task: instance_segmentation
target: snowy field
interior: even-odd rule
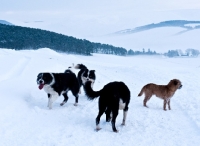
[[[200,57],[196,58],[168,58],[161,56],[142,56],[124,57],[111,55],[95,54],[89,57],[85,56],[61,54],[48,49],[40,49],[36,51],[31,50],[17,51],[4,49],[0,49],[0,118],[0,145],[3,146],[94,146],[175,146],[200,146]],[[90,69],[95,69],[97,78],[94,86],[94,90],[99,90],[106,84],[112,81],[124,81],[131,91],[131,99],[127,119],[126,126],[121,126],[123,112],[120,111],[116,121],[116,126],[120,133],[115,133],[112,131],[111,124],[105,122],[105,115],[102,116],[100,123],[102,130],[95,132],[95,121],[98,111],[98,100],[91,101],[87,100],[83,90],[79,97],[79,103],[77,107],[74,106],[74,98],[69,91],[69,101],[62,107],[60,105],[64,97],[60,97],[54,102],[52,111],[47,108],[47,95],[43,90],[39,90],[35,80],[39,72],[65,72],[63,71],[73,64],[82,63]],[[163,105],[163,101],[156,97],[152,97],[147,104],[149,108],[143,107],[143,100],[144,96],[138,98],[137,96],[143,86],[148,83],[166,84],[173,78],[180,79],[184,87],[176,92],[171,101],[171,106],[172,110],[165,111],[162,109]],[[73,70],[76,74],[79,70]]]

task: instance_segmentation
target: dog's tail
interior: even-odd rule
[[[145,85],[141,90],[139,94],[138,95],[138,96],[142,96],[144,91]]]
[[[93,90],[91,84],[93,83],[91,81],[87,81],[84,86],[85,93],[89,100],[92,100],[100,96],[101,90],[99,91],[95,91]]]
[[[66,69],[64,73],[75,73],[72,71],[72,67],[68,67],[68,69]]]
[[[73,67],[76,69],[86,69],[88,68],[84,65],[82,64],[78,64]]]

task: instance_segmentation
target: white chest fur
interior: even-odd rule
[[[48,93],[52,95],[56,95],[57,94],[58,96],[58,93],[54,91],[54,90],[51,86],[47,85],[44,85],[44,90],[47,94]]]
[[[120,98],[119,105],[119,109],[122,110],[125,108],[125,103],[123,103],[123,102]]]

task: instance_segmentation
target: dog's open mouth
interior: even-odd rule
[[[44,84],[39,84],[39,87],[37,87],[41,90],[44,86]]]

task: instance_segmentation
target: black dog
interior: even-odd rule
[[[62,106],[67,102],[68,98],[67,92],[70,90],[75,97],[75,104],[73,105],[77,106],[78,100],[79,84],[75,74],[69,69],[68,69],[64,72],[66,73],[39,73],[37,77],[37,83],[39,86],[39,88],[40,90],[44,88],[44,91],[47,93],[48,97],[48,105],[49,109],[52,109],[52,104],[61,94],[64,96],[64,100],[63,101],[60,105]]]
[[[76,69],[80,69],[80,71],[78,73],[77,77],[79,82],[80,88],[83,86],[81,85],[84,85],[86,81],[90,80],[92,83],[91,85],[93,89],[93,86],[96,79],[95,70],[88,70],[88,69],[85,65],[81,64],[77,64],[74,68]],[[81,90],[80,91],[79,93],[81,93]]]
[[[128,109],[128,105],[130,101],[130,91],[126,85],[122,82],[111,82],[106,85],[99,91],[94,91],[91,87],[91,81],[87,81],[84,86],[84,89],[87,97],[91,100],[95,99],[95,98],[99,97],[99,112],[96,118],[96,129],[97,131],[101,129],[99,126],[100,118],[105,111],[106,115],[106,120],[108,123],[111,119],[112,127],[112,128],[114,132],[118,132],[115,126],[116,118],[118,115],[118,111],[119,109],[123,109],[123,120],[122,125],[125,125],[126,118]],[[112,112],[112,121],[110,115]]]

